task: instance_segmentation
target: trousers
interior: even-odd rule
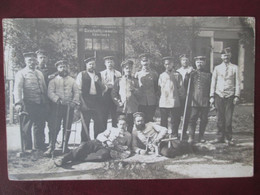
[[[233,99],[234,101],[234,96],[233,96],[226,98],[221,98],[219,95],[215,94],[215,103],[217,114],[217,123],[218,133],[219,131],[218,139],[222,141],[226,138],[227,140],[231,140],[232,138],[232,120],[234,108]]]
[[[194,139],[197,122],[198,118],[200,118],[199,133],[199,138],[203,138],[204,134],[208,121],[208,117],[209,107],[191,107],[191,112],[189,121],[188,126],[189,137],[193,139]]]
[[[171,122],[171,127],[173,136],[178,136],[178,132],[181,116],[180,107],[175,107],[173,108],[160,108],[161,116],[161,126],[168,128],[168,118],[170,114]]]

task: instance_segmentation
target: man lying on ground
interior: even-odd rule
[[[131,134],[127,130],[127,126],[125,116],[121,115],[118,118],[117,128],[112,127],[99,134],[97,137],[97,139],[84,142],[82,142],[80,146],[74,150],[70,152],[54,162],[56,166],[61,166],[70,161],[103,161],[107,160],[112,157],[114,159],[123,159],[129,157],[131,153],[130,151],[131,139]]]

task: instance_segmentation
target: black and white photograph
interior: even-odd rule
[[[43,180],[97,180],[219,178],[254,177],[254,125],[255,63],[255,17],[226,17],[120,17],[88,18],[6,18],[2,20],[3,36],[6,128],[8,175],[10,180],[38,181]]]

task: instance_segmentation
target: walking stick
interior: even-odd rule
[[[16,155],[20,157],[25,154],[24,141],[23,125],[23,115],[28,115],[28,113],[26,112],[20,111],[18,114],[19,118],[20,134],[21,148],[21,152]]]
[[[187,112],[189,100],[190,87],[191,81],[191,73],[188,81],[187,94],[187,96],[185,102],[184,111],[183,118],[183,122],[181,131],[181,135],[180,139],[181,141],[183,140],[184,128],[186,121],[187,116]]]
[[[67,147],[68,142],[66,141],[68,141],[67,138],[68,134],[71,130],[72,129],[68,129],[70,116],[70,106],[68,103],[66,117],[65,132],[63,136],[63,141],[62,139],[63,144],[62,153],[64,154]]]

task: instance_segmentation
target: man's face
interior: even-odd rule
[[[25,63],[28,68],[29,66],[29,68],[34,70],[37,64],[37,61],[35,57],[26,57],[25,59]]]
[[[110,59],[106,59],[105,61],[105,65],[107,69],[112,70],[114,67],[114,60]]]
[[[38,54],[37,57],[37,58],[39,65],[46,65],[48,61],[48,57],[47,56],[42,54]]]
[[[164,66],[167,72],[168,70],[169,72],[172,71],[173,67],[173,62],[169,60],[165,60],[164,62]]]
[[[229,63],[231,58],[231,55],[227,54],[223,54],[222,53],[221,58],[224,63]]]
[[[181,57],[180,63],[181,61],[181,66],[186,67],[189,65],[189,59],[184,57],[182,59]]]
[[[123,69],[124,75],[129,76],[131,76],[132,70],[132,66],[126,65],[125,66]]]
[[[127,124],[125,120],[119,120],[117,124],[118,129],[122,130],[126,130],[127,126]]]
[[[203,60],[196,60],[195,63],[197,70],[201,70],[204,69],[205,63],[205,61]]]
[[[95,70],[95,65],[96,67],[95,61],[88,61],[90,62],[86,63],[86,70],[89,72],[93,73]]]
[[[143,130],[145,127],[145,122],[143,117],[141,116],[139,116],[135,118],[135,125],[138,130]]]
[[[141,63],[142,67],[147,67],[145,68],[149,67],[150,63],[150,60],[147,58],[145,58],[141,60]]]
[[[58,74],[63,77],[67,76],[68,74],[68,69],[67,65],[63,64],[61,64],[57,66]]]

